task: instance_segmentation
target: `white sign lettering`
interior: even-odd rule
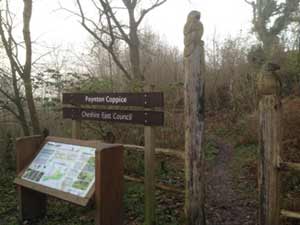
[[[103,103],[110,104],[116,104],[114,105],[121,104],[126,104],[127,102],[127,97],[120,97],[122,96],[116,97],[107,96],[105,97],[93,97],[85,96],[85,102],[91,104],[97,103],[99,104]]]

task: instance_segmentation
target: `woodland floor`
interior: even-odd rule
[[[219,150],[218,154],[211,165],[208,171],[207,182],[208,182],[207,189],[207,219],[208,225],[256,225],[256,200],[242,193],[242,190],[237,188],[236,182],[242,175],[238,177],[233,168],[232,160],[234,160],[234,150],[231,145],[219,141],[218,144]],[[243,182],[247,182],[245,179]]]
[[[255,117],[244,118],[240,121],[233,123],[226,117],[226,113],[218,113],[218,115],[212,115],[208,118],[205,141],[207,190],[206,191],[206,213],[207,225],[255,225],[257,221],[257,172],[257,148],[256,125]],[[93,225],[93,210],[89,208],[81,208],[49,197],[47,216],[36,223],[28,222],[24,224],[31,225]],[[18,216],[16,192],[13,182],[15,175],[14,168],[10,168],[12,163],[7,164],[7,160],[0,159],[0,225],[18,225]],[[300,162],[300,99],[293,99],[284,103],[285,107],[285,131],[284,160],[292,162]],[[157,209],[156,213],[157,225],[184,225],[183,207],[184,203],[184,195],[165,192],[157,189],[156,194]],[[144,192],[142,184],[126,182],[124,197],[124,225],[143,225],[144,217]],[[158,155],[156,175],[158,182],[171,185],[184,190],[184,179],[183,160],[166,157]],[[282,184],[283,209],[295,211],[300,211],[300,174],[288,173],[283,176]],[[125,158],[125,174],[138,177],[143,177],[144,166],[143,154],[126,151]],[[300,225],[299,221],[291,220],[281,221],[281,225]]]
[[[255,184],[250,174],[246,164],[240,163],[236,164],[235,161],[240,161],[239,155],[248,158],[242,151],[249,152],[253,150],[247,148],[235,149],[229,144],[220,141],[220,138],[212,138],[208,147],[210,154],[207,164],[207,203],[206,207],[207,213],[207,225],[256,225],[256,209]],[[46,218],[40,221],[24,223],[29,225],[33,224],[44,225],[86,225],[93,224],[93,210],[74,206],[54,199],[50,199],[48,211]],[[0,225],[17,225],[17,207],[15,190],[12,182],[15,175],[12,171],[4,171],[2,170],[0,174]],[[157,191],[156,196],[158,205],[157,214],[158,225],[183,225],[183,204],[184,196],[176,194]],[[126,183],[126,191],[124,199],[125,211],[125,220],[124,224],[133,225],[139,225],[143,224],[143,185],[131,183]],[[158,172],[161,182],[175,185],[179,188],[184,188],[183,177],[182,162],[178,160],[168,160],[168,164],[163,166]],[[131,159],[136,161],[137,157],[136,154],[127,156],[129,163]],[[142,170],[143,161],[141,160],[135,169]]]

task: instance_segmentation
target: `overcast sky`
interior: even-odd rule
[[[202,20],[205,29],[204,40],[211,40],[215,30],[221,40],[229,35],[236,36],[241,30],[244,34],[250,31],[251,25],[251,10],[250,6],[246,4],[244,0],[168,0],[168,2],[148,15],[144,21],[143,26],[150,26],[154,31],[159,33],[161,37],[171,45],[176,46],[181,50],[183,49],[183,36],[182,32],[186,19],[188,13],[192,10],[199,10],[202,14]],[[84,46],[84,43],[87,39],[88,35],[84,29],[79,25],[79,19],[69,15],[66,11],[59,10],[58,0],[35,0],[32,21],[32,29],[33,39],[38,38],[38,42],[43,42],[50,45],[56,45],[60,44],[66,46]],[[64,7],[74,8],[74,0],[61,0]]]

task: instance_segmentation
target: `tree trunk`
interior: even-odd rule
[[[22,117],[20,117],[20,120],[19,120],[21,124],[24,136],[30,136],[30,130],[27,123],[26,118]]]
[[[184,60],[185,78],[185,86],[184,90],[185,100],[185,116],[186,121],[185,144],[186,158],[185,162],[186,178],[186,190],[185,209],[187,221],[187,225],[206,225],[204,209],[204,191],[205,187],[204,172],[204,154],[203,145],[204,123],[204,48],[204,44],[201,40],[203,32],[203,27],[199,20],[200,18],[200,13],[196,11],[193,11],[189,14],[187,23],[184,30],[185,38],[185,56]]]
[[[18,87],[17,80],[16,71],[12,62],[11,63],[11,70],[12,76],[13,88],[15,96],[15,104],[17,108],[18,112],[19,115],[17,119],[19,120],[25,137],[30,135],[30,131],[29,127],[27,123],[25,112],[23,108],[23,107],[20,94]]]
[[[137,24],[134,17],[134,9],[128,9],[129,13],[130,27],[130,34],[129,32],[130,39],[129,48],[130,60],[133,76],[135,81],[139,82],[143,82],[144,81],[144,77],[141,71],[140,64],[140,48],[139,50],[140,45],[137,28]]]
[[[31,79],[27,80],[28,79],[24,80],[25,89],[25,93],[27,101],[28,108],[30,113],[30,115],[33,131],[34,134],[40,134],[40,128],[37,111],[36,110],[33,95],[32,88],[32,84]]]
[[[25,93],[27,101],[29,111],[32,125],[34,134],[40,134],[40,128],[38,116],[35,105],[34,100],[32,88],[31,76],[32,56],[32,47],[30,31],[30,23],[32,12],[32,0],[24,0],[23,22],[23,35],[25,43],[25,48],[26,56],[23,74],[22,73],[21,77],[24,83],[25,89]]]

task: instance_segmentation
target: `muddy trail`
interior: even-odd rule
[[[234,179],[238,179],[233,174],[231,166],[234,152],[232,146],[221,141],[218,141],[218,146],[219,150],[218,154],[211,165],[208,166],[207,187],[207,204],[206,208],[207,212],[207,225],[256,225],[256,206],[255,199],[249,199],[249,197],[242,196],[243,190],[238,190],[237,186]]]

